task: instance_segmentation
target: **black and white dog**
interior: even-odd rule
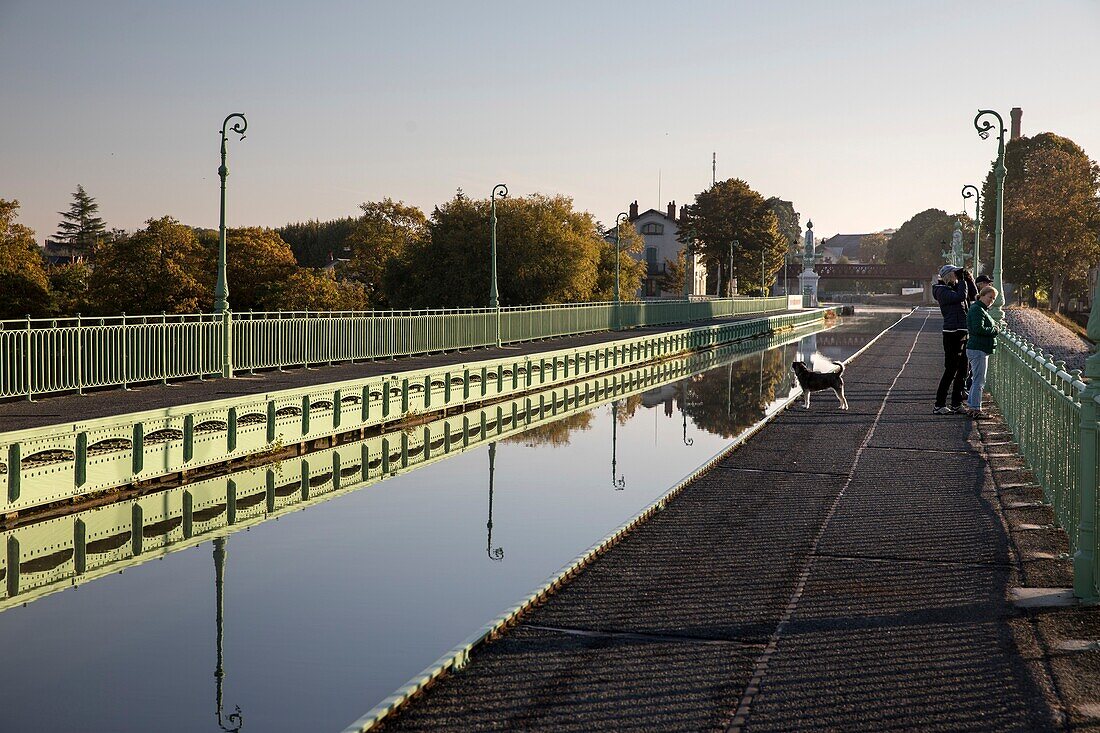
[[[796,361],[792,363],[792,369],[804,394],[804,408],[809,410],[810,396],[811,392],[832,389],[840,401],[840,409],[847,410],[848,404],[844,392],[844,385],[842,375],[844,371],[844,363],[838,363],[839,371],[824,373],[811,370],[805,362]]]

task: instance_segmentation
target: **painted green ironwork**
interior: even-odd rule
[[[1079,370],[1067,371],[1064,362],[1058,361],[1016,334],[1005,332],[998,339],[998,348],[990,362],[989,387],[1024,457],[1053,507],[1058,524],[1066,530],[1074,556],[1075,594],[1082,599],[1096,600],[1100,591],[1098,587],[1096,520],[1097,506],[1097,399],[1100,395],[1100,363],[1094,355],[1087,363],[1090,383],[1086,385]]]
[[[0,398],[23,397],[55,393],[225,374],[227,361],[235,371],[314,365],[492,346],[498,342],[511,343],[610,330],[615,326],[615,303],[606,302],[505,308],[364,312],[295,312],[130,316],[0,321]],[[626,302],[619,307],[623,328],[695,322],[717,317],[769,313],[786,309],[783,298],[726,299]]]
[[[961,188],[961,193],[965,211],[965,200],[971,198],[975,198],[976,211],[974,220],[975,228],[972,261],[973,271],[975,276],[981,274],[980,247],[981,215],[981,193],[979,189],[972,184],[966,184]]]
[[[269,451],[276,444],[289,445],[389,423],[413,415],[508,396],[634,366],[692,351],[820,321],[825,312],[818,310],[719,323],[534,354],[445,365],[288,390],[250,394],[187,405],[0,433],[0,512],[20,511],[40,505]]]
[[[232,113],[226,117],[221,128],[220,165],[218,172],[220,180],[220,199],[219,244],[214,309],[223,323],[222,336],[222,361],[220,370],[223,377],[228,378],[232,376],[233,365],[231,359],[233,330],[231,326],[232,315],[228,298],[229,291],[226,273],[227,259],[225,218],[226,182],[228,171],[226,163],[227,126],[232,119],[239,118],[229,129],[244,139],[247,126],[247,120],[242,113]]]
[[[993,124],[988,120],[978,124],[982,117],[988,115],[997,120],[996,130],[998,134],[998,153],[994,169],[996,189],[996,211],[994,231],[994,257],[993,282],[998,294],[991,307],[991,314],[997,322],[1002,322],[1005,299],[1002,275],[1003,271],[1003,220],[1004,182],[1007,172],[1005,161],[1005,136],[1007,131],[1000,114],[992,110],[979,110],[974,120],[975,128],[982,139],[986,139],[994,128]]]
[[[733,357],[750,358],[760,350],[797,342],[812,326],[768,335],[763,339],[745,340],[608,375],[599,375],[438,418],[410,431],[399,429],[310,453],[295,460],[246,468],[146,495],[0,532],[0,612],[158,558],[375,484],[392,477],[577,414],[702,373]],[[490,559],[503,559],[503,551],[498,552],[487,536]]]

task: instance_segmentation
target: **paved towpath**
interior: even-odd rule
[[[998,419],[977,424],[961,416],[933,416],[930,408],[942,363],[939,313],[917,310],[851,363],[845,374],[850,411],[840,412],[832,395],[815,397],[809,410],[791,407],[495,640],[475,649],[466,668],[442,679],[381,724],[381,730],[716,730],[739,731],[842,730],[1064,730],[1075,708],[1066,704],[1033,617],[1006,599],[1019,585],[1069,586],[1063,534],[1056,530],[1027,530],[1025,523],[1049,524],[1049,508],[1031,505],[1038,495]]]
[[[450,364],[518,356],[560,349],[573,348],[701,326],[779,315],[796,311],[775,311],[763,315],[756,314],[633,329],[617,332],[602,332],[520,343],[500,348],[485,348],[335,365],[258,372],[254,374],[241,373],[233,380],[209,379],[202,381],[195,379],[177,382],[164,386],[158,383],[139,385],[128,391],[116,388],[93,391],[83,395],[43,396],[32,402],[24,399],[0,403],[0,432],[11,431],[194,403],[251,394],[298,388],[356,379],[401,371],[411,371]]]

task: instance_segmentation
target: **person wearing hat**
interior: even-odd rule
[[[963,404],[965,385],[970,365],[965,353],[968,335],[967,316],[968,301],[973,300],[977,290],[972,276],[966,270],[945,264],[938,273],[938,282],[933,286],[932,293],[939,305],[943,321],[944,370],[937,390],[933,414],[942,415],[967,412]],[[947,403],[949,388],[951,400],[950,408]]]
[[[982,410],[982,394],[986,379],[988,360],[995,350],[996,338],[1000,331],[997,323],[990,314],[989,310],[998,293],[994,287],[984,286],[981,290],[978,298],[969,308],[967,318],[969,337],[967,343],[966,353],[973,377],[973,382],[967,402],[969,416],[974,419],[983,419],[987,416]]]

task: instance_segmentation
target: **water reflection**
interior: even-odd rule
[[[227,538],[220,537],[213,540],[213,557],[215,568],[216,600],[216,667],[215,671],[216,699],[216,715],[219,728],[227,733],[235,733],[241,729],[243,721],[240,707],[235,705],[235,711],[223,719],[223,684],[225,676],[223,660],[224,596],[224,580]]]
[[[624,490],[626,486],[626,481],[624,476],[616,477],[617,471],[617,433],[620,420],[618,412],[619,408],[619,400],[614,400],[611,407],[612,413],[612,442],[611,465],[611,474],[612,486],[614,490]]]
[[[0,667],[0,702],[6,730],[39,730],[45,709],[50,730],[241,731],[245,708],[251,731],[338,730],[681,479],[789,392],[784,368],[798,350],[801,332],[705,352],[510,400],[257,468],[241,470],[153,494],[0,533],[0,610],[12,609],[78,585],[82,589],[0,614],[0,643],[6,643],[6,664]],[[209,719],[209,657],[193,654],[194,640],[209,639],[209,603],[216,603],[215,726]],[[90,671],[112,689],[126,689],[135,704],[125,711],[103,687],[89,686]],[[186,551],[214,539],[215,589],[210,588],[208,549]],[[66,706],[48,706],[47,690],[66,690]],[[226,576],[228,535],[234,540],[234,576]],[[606,490],[609,457],[614,490]]]
[[[497,444],[494,442],[489,445],[488,451],[489,459],[488,507],[487,536],[486,552],[490,560],[499,561],[503,561],[505,553],[502,547],[492,548],[493,512],[494,484],[496,449]]]

